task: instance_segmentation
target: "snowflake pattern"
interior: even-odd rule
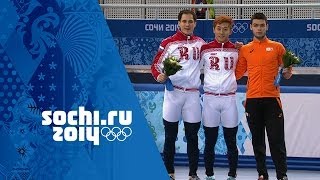
[[[99,22],[104,20],[99,11],[101,11],[98,5],[89,1],[84,1],[80,7],[78,1],[70,2],[55,0],[14,0],[12,1],[4,1],[0,3],[3,8],[0,14],[0,20],[3,26],[0,31],[0,83],[4,85],[0,85],[0,117],[0,131],[5,133],[6,139],[10,139],[13,144],[6,150],[6,154],[13,157],[11,159],[13,167],[5,167],[12,170],[7,174],[7,179],[61,179],[68,171],[74,154],[78,154],[78,149],[87,147],[88,151],[91,147],[80,143],[76,145],[68,144],[55,145],[52,139],[52,129],[41,124],[42,118],[40,113],[44,110],[70,110],[76,99],[84,106],[90,101],[81,101],[78,97],[82,95],[88,93],[79,80],[79,76],[74,75],[75,69],[71,66],[69,62],[64,61],[61,44],[57,44],[56,35],[65,16],[62,12],[62,10],[73,13],[72,7],[76,7],[76,9],[92,14],[91,18],[96,18],[100,19],[97,24],[92,20],[88,23],[88,18],[81,22],[84,28],[83,23],[94,24],[96,29],[100,29],[101,24]],[[19,56],[13,56],[14,53],[20,53],[19,49],[2,48],[7,40],[15,43],[24,50],[30,61],[23,61],[26,59],[14,59]],[[89,37],[96,41],[96,31],[90,26],[86,30],[91,31],[94,36]],[[98,52],[92,49],[86,50],[92,54],[92,57],[98,57]],[[18,64],[27,73],[19,72]],[[78,64],[84,67],[80,60],[76,60]],[[69,33],[66,29],[63,33]],[[90,152],[92,154],[92,148]]]
[[[124,64],[129,65],[151,65],[153,59],[163,38],[147,37],[114,37],[114,39],[118,48]],[[320,67],[320,38],[274,38],[271,40],[275,40],[280,42],[288,49],[289,49],[299,56],[304,61],[298,66],[305,67]],[[230,40],[233,42],[239,41],[245,44],[249,43],[253,38],[231,38]],[[205,41],[208,42],[212,40],[212,38],[204,38]]]

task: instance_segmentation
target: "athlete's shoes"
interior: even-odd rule
[[[288,178],[289,177],[285,176],[283,177],[277,180],[288,180]]]
[[[231,176],[228,176],[227,180],[236,180],[236,178]]]
[[[196,175],[191,175],[193,176],[189,176],[189,180],[200,180],[200,178]]]
[[[264,177],[263,175],[260,175],[258,179],[259,180],[268,180],[268,177]]]
[[[169,174],[169,176],[170,180],[175,180],[175,175],[173,174]]]
[[[206,176],[206,179],[204,180],[215,180],[215,176]]]

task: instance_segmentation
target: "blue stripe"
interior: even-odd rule
[[[291,170],[305,170],[320,171],[320,158],[295,157],[288,157],[287,160],[288,169]],[[249,156],[241,155],[239,156],[239,160],[238,167],[241,168],[255,168],[256,166],[254,156]],[[188,166],[188,159],[187,154],[179,153],[175,155],[175,165],[178,166]],[[215,160],[215,167],[228,167],[228,160],[226,155],[216,155]],[[267,167],[273,169],[275,168],[271,158],[270,156],[267,156],[266,161]],[[203,168],[204,164],[203,155],[200,155],[199,162],[199,166]]]

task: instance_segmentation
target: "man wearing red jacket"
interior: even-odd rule
[[[238,155],[238,151],[236,142],[236,138],[239,122],[236,101],[236,96],[237,84],[235,74],[235,70],[238,59],[238,50],[235,45],[229,41],[229,37],[231,34],[233,25],[233,21],[231,17],[222,15],[215,18],[213,31],[215,36],[213,41],[206,44],[201,47],[201,61],[204,65],[204,79],[203,114],[203,125],[205,136],[205,140],[204,157],[206,173],[206,180],[215,180],[213,167],[215,158],[215,149],[214,151],[218,136],[219,125],[222,125],[224,137],[227,147],[227,154],[229,165],[228,180],[235,180],[237,175]],[[237,44],[238,48],[241,44]]]
[[[178,16],[178,22],[179,30],[173,35],[163,40],[160,45],[158,52],[153,61],[151,68],[152,74],[156,81],[163,83],[169,78],[173,85],[174,89],[172,92],[165,89],[163,107],[163,120],[165,132],[165,140],[163,152],[165,165],[171,179],[174,179],[174,165],[175,143],[177,137],[179,121],[182,118],[184,122],[186,141],[187,139],[187,152],[189,160],[189,180],[198,180],[197,172],[199,155],[198,142],[198,133],[200,126],[201,116],[201,112],[199,87],[201,83],[200,80],[200,48],[205,43],[204,40],[198,37],[193,34],[197,18],[195,12],[188,10],[182,10]],[[183,68],[175,74],[168,77],[163,73],[163,65],[162,63],[168,56],[172,56],[181,61],[179,63]]]

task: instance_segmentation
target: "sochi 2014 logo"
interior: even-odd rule
[[[94,145],[100,145],[100,133],[107,141],[125,141],[132,134],[132,130],[129,126],[132,122],[132,111],[110,111],[108,114],[108,119],[100,119],[99,111],[92,111],[94,112],[86,111],[84,107],[79,107],[79,111],[71,111],[67,112],[63,111],[43,111],[42,114],[43,119],[41,124],[47,126],[52,125],[53,131],[53,140],[58,141],[85,141],[85,140],[93,142]],[[120,126],[115,126],[115,120],[118,120]]]

